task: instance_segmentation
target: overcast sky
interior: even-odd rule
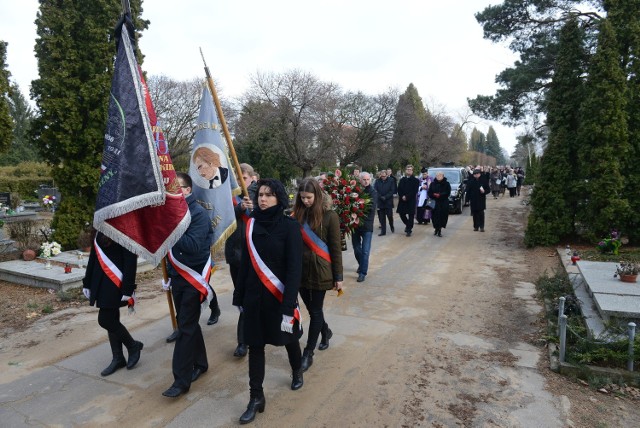
[[[142,67],[150,75],[162,74],[181,80],[204,77],[200,48],[216,81],[221,97],[232,98],[239,96],[248,88],[249,76],[257,72],[282,72],[296,68],[310,72],[323,81],[335,81],[345,90],[376,94],[395,87],[403,92],[411,82],[415,85],[427,108],[444,108],[454,119],[467,109],[466,98],[496,93],[495,75],[515,62],[516,56],[503,45],[494,44],[482,38],[482,30],[473,15],[491,4],[491,0],[402,0],[390,1],[368,0],[328,0],[313,3],[297,0],[237,0],[225,2],[198,0],[146,0],[143,5],[143,18],[150,20],[150,28],[144,32],[139,46],[146,57]],[[34,22],[38,8],[38,0],[0,0],[0,40],[8,41],[7,63],[13,79],[28,98],[29,83],[37,77],[37,65],[33,50],[36,34]],[[486,134],[489,125],[493,125],[502,146],[511,154],[515,145],[516,130],[478,119],[477,128]]]

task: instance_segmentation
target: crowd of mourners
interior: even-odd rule
[[[328,350],[333,333],[323,311],[325,294],[332,289],[342,294],[343,274],[342,252],[343,242],[339,217],[333,209],[331,199],[322,188],[323,175],[301,180],[295,194],[292,213],[288,193],[282,183],[274,179],[260,179],[250,165],[241,164],[242,179],[249,194],[235,201],[236,230],[226,241],[225,256],[234,287],[233,304],[238,310],[237,343],[233,356],[241,358],[248,354],[249,390],[250,400],[239,420],[241,424],[251,423],[267,406],[263,386],[265,376],[265,345],[284,346],[291,369],[291,390],[298,390],[304,385],[303,374],[312,366],[316,350]],[[194,184],[187,173],[177,173],[177,180],[189,207],[191,222],[185,233],[167,254],[167,275],[162,281],[162,288],[171,295],[175,305],[177,328],[166,340],[175,343],[172,364],[173,384],[163,392],[164,397],[175,398],[188,392],[190,388],[209,368],[205,344],[199,322],[201,312],[207,303],[211,311],[207,325],[217,324],[220,311],[215,293],[209,284],[212,264],[210,250],[213,238],[213,229],[207,214],[191,192]],[[405,235],[410,238],[414,224],[432,224],[435,236],[442,237],[442,231],[447,225],[451,187],[442,171],[431,177],[423,167],[416,178],[413,165],[406,165],[402,175],[396,177],[391,169],[381,170],[375,175],[355,169],[352,174],[372,200],[371,209],[351,235],[359,282],[365,281],[376,213],[379,221],[379,237],[394,232],[394,207],[402,222]],[[140,360],[143,343],[134,339],[120,320],[120,307],[135,306],[137,256],[102,234],[94,232],[94,239],[83,287],[84,295],[99,308],[98,323],[108,334],[112,357],[111,362],[100,374],[108,377],[121,368],[133,369]],[[468,166],[467,191],[474,222],[474,231],[484,232],[485,197],[490,193],[497,199],[508,188],[510,197],[519,195],[524,179],[523,168]],[[303,332],[303,320],[298,297],[302,300],[309,316],[306,344],[302,349],[300,343]]]

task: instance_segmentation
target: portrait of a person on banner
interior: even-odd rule
[[[229,175],[228,165],[226,165],[226,158],[215,145],[206,144],[199,147],[193,151],[191,163],[196,173],[192,175],[194,184],[202,188],[209,189],[214,189],[225,183]]]

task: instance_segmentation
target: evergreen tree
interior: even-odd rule
[[[640,0],[633,0],[617,1],[607,0],[608,17],[614,28],[618,43],[622,66],[628,76],[627,85],[627,102],[629,155],[621,157],[622,174],[624,178],[624,193],[628,198],[631,214],[622,228],[622,232],[628,235],[631,241],[635,243],[640,242],[640,198],[636,197],[640,194],[640,170],[637,165],[640,158]]]
[[[585,202],[579,212],[579,218],[588,231],[588,236],[595,239],[605,235],[613,228],[621,228],[630,214],[628,196],[624,194],[624,185],[622,173],[622,160],[630,155],[627,129],[626,92],[626,78],[620,66],[620,57],[615,35],[609,20],[605,18],[600,24],[597,49],[592,59],[585,89],[585,99],[581,109],[582,123],[579,135],[580,145],[580,154],[583,161],[586,183]]]
[[[576,160],[579,147],[576,138],[580,124],[580,103],[584,98],[582,76],[584,70],[585,56],[583,45],[583,35],[575,20],[570,20],[562,29],[560,37],[560,54],[557,58],[554,70],[554,77],[549,88],[547,100],[547,121],[549,129],[548,143],[541,161],[540,170],[536,177],[535,186],[531,200],[531,210],[525,235],[526,245],[549,245],[556,244],[560,238],[575,232],[575,220],[578,208],[578,198],[584,198],[584,193],[579,185],[584,177]]]
[[[32,130],[41,154],[53,168],[54,179],[62,195],[62,201],[55,215],[52,226],[56,229],[55,239],[66,247],[75,247],[76,237],[86,222],[91,221],[95,203],[101,155],[103,147],[110,88],[116,51],[114,36],[114,28],[122,13],[120,2],[104,0],[82,1],[64,1],[40,0],[40,7],[36,18],[37,36],[35,50],[38,61],[39,79],[32,81],[31,94],[39,113],[33,124]],[[134,23],[138,31],[145,29],[149,24],[137,18],[141,12],[141,0],[132,0],[131,4]]]
[[[403,94],[399,96],[395,114],[395,121],[396,125],[391,144],[393,149],[391,162],[399,162],[403,165],[410,164],[420,165],[420,146],[424,142],[426,131],[427,112],[416,87],[411,83]]]
[[[37,148],[30,137],[29,132],[34,115],[32,110],[19,88],[16,84],[11,84],[11,97],[9,105],[11,117],[15,126],[14,127],[10,149],[5,153],[0,153],[0,166],[16,165],[22,162],[41,162],[42,160],[38,153]]]
[[[497,159],[498,164],[502,164],[504,162],[500,162],[501,158],[503,160],[502,150],[500,144],[497,134],[492,126],[490,126],[487,133],[486,138],[486,154],[493,157]]]
[[[14,125],[10,113],[9,102],[11,93],[10,92],[10,85],[9,81],[10,73],[7,68],[6,61],[6,51],[7,43],[1,40],[0,41],[0,153],[8,150],[11,145],[13,134],[13,129]]]
[[[486,138],[485,134],[474,127],[471,134],[469,141],[469,150],[481,153],[484,153],[486,149]]]

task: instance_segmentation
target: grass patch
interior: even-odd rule
[[[582,260],[609,262],[619,263],[621,260],[630,261],[635,261],[640,262],[640,248],[636,247],[626,247],[624,246],[619,249],[619,253],[618,255],[606,253],[602,253],[594,247],[590,248],[577,249],[578,252]]]
[[[567,274],[563,270],[550,275],[546,274],[536,280],[536,287],[540,296],[548,302],[546,316],[550,323],[547,340],[558,343],[558,339],[556,326],[558,321],[559,297],[565,297],[565,308],[564,313],[567,317],[567,341],[565,358],[566,362],[577,365],[590,365],[613,368],[626,369],[629,343],[627,337],[627,325],[607,324],[605,336],[595,339],[588,338],[587,330],[581,313],[579,304],[575,296]],[[636,334],[634,345],[634,366],[638,365],[640,354],[640,335]]]
[[[44,306],[42,310],[42,313],[46,314],[50,314],[53,313],[53,307],[49,304],[48,304]]]

